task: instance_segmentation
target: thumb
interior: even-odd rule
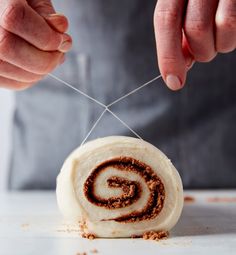
[[[55,30],[58,32],[63,33],[64,33],[67,31],[68,27],[68,21],[66,17],[62,14],[56,13],[51,1],[49,0],[28,0],[28,4],[40,15],[45,18],[45,19],[50,26]]]

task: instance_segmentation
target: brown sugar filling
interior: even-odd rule
[[[109,188],[121,188],[124,192],[121,196],[117,197],[111,197],[107,199],[102,198],[96,195],[94,191],[94,184],[97,177],[110,166],[118,170],[123,171],[133,172],[140,175],[144,180],[149,188],[150,194],[147,202],[145,207],[140,211],[135,211],[116,218],[103,220],[105,221],[112,220],[125,223],[153,219],[159,214],[163,207],[165,198],[165,191],[164,186],[160,179],[154,171],[147,165],[140,161],[130,157],[120,156],[122,157],[115,158],[105,161],[100,164],[95,168],[87,179],[84,185],[84,193],[87,199],[93,204],[97,206],[103,207],[107,209],[114,209],[127,207],[137,201],[141,197],[142,189],[141,185],[136,181],[131,181],[120,177],[114,176],[110,177],[107,181]]]

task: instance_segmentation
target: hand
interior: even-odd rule
[[[64,53],[70,49],[72,44],[72,40],[70,36],[64,33],[67,29],[68,25],[67,19],[62,15],[55,14],[53,7],[51,4],[50,0],[1,0],[0,3],[0,87],[18,90],[28,88],[41,79],[50,72],[57,66],[64,61]]]
[[[159,0],[156,6],[154,17],[154,23],[157,49],[158,61],[161,73],[168,87],[174,90],[182,88],[185,82],[187,72],[195,61],[202,62],[209,62],[219,53],[226,53],[232,51],[236,48],[236,0]]]

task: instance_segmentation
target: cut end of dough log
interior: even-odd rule
[[[177,222],[183,209],[183,189],[181,180],[177,171],[169,159],[158,149],[152,145],[140,139],[122,136],[112,136],[97,139],[89,142],[78,148],[67,158],[57,179],[57,199],[60,210],[67,219],[78,222],[80,224],[82,235],[91,235],[108,238],[142,236],[144,233],[151,232],[169,231]]]

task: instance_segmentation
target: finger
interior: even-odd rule
[[[38,13],[43,16],[55,13],[55,10],[52,4],[52,1],[48,0],[28,0],[28,4]]]
[[[60,33],[64,33],[67,31],[68,27],[68,21],[66,17],[62,14],[56,13],[54,8],[50,0],[30,0],[29,3],[32,8],[43,17],[44,17],[48,24],[56,31]],[[68,49],[70,49],[71,45],[70,43],[68,46]]]
[[[10,79],[3,77],[0,76],[0,86],[1,88],[5,88],[15,90],[22,90],[28,88],[32,86],[32,83],[28,83],[16,81],[17,80]]]
[[[43,75],[40,75],[28,72],[4,61],[0,60],[0,76],[6,78],[15,80],[20,82],[27,83],[33,83],[38,81],[43,78]]]
[[[8,31],[17,35],[24,39],[36,47],[42,50],[48,51],[52,51],[59,50],[63,52],[68,51],[71,46],[71,37],[66,34],[62,34],[57,32],[50,27],[42,16],[41,16],[29,6],[26,2],[22,1],[12,1],[0,1],[0,26]]]
[[[195,60],[202,62],[206,62],[211,60],[216,55],[214,35],[215,15],[216,10],[218,2],[218,0],[189,0],[187,5],[186,16],[184,24],[184,28],[185,34],[191,50],[192,55],[194,56]]]
[[[68,21],[66,17],[62,14],[56,13],[50,0],[40,0],[42,1],[36,0],[31,0],[30,2],[29,0],[29,5],[38,13],[43,17],[45,18],[47,22],[52,28],[61,33],[65,33],[67,31],[68,27]]]
[[[154,15],[154,22],[156,41],[158,60],[160,70],[165,81],[168,87],[174,90],[180,89],[183,85],[185,81],[187,68],[186,67],[186,60],[183,53],[182,48],[182,17],[184,10],[184,0],[159,0],[156,7]]]
[[[219,3],[216,15],[216,51],[224,53],[229,52],[235,49],[236,47],[236,1],[234,0],[221,0]]]
[[[12,34],[5,30],[0,27],[0,59],[11,64],[30,72],[38,74],[46,74],[52,71],[63,59],[63,53],[58,52],[48,52],[42,51],[36,48],[17,36]]]
[[[58,14],[51,14],[44,17],[48,24],[55,30],[61,33],[65,33],[67,31],[68,27],[68,21],[66,17],[64,15],[60,14],[56,13]]]

